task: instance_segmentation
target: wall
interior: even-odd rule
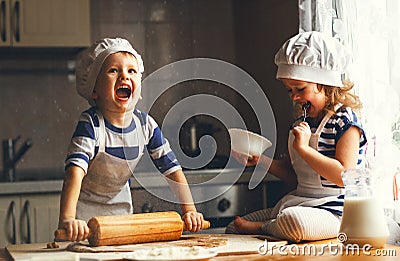
[[[276,115],[279,133],[283,133],[278,139],[278,152],[284,147],[287,128],[290,117],[290,104],[283,88],[277,88],[280,84],[274,79],[275,69],[273,62],[273,56],[282,41],[297,32],[297,0],[277,1],[262,1],[204,0],[200,1],[180,0],[159,1],[155,0],[97,0],[91,2],[92,41],[100,38],[118,36],[128,38],[142,56],[145,64],[145,77],[160,67],[179,60],[196,57],[206,57],[220,59],[239,66],[249,73],[263,88],[269,98]],[[33,146],[19,163],[17,169],[22,170],[56,170],[61,174],[66,150],[80,112],[88,107],[87,102],[77,95],[67,67],[68,61],[72,60],[74,53],[69,50],[2,50],[0,54],[0,96],[1,112],[0,139],[22,136],[21,140],[28,138],[33,139]],[[167,109],[180,99],[199,88],[189,83],[179,86],[179,93],[166,93],[160,105],[165,105],[159,109],[151,111],[156,120],[161,120]],[[222,88],[217,94],[231,100],[236,107],[251,115],[251,110],[234,97],[229,91]],[[205,92],[216,93],[215,85],[206,85]],[[226,135],[222,135],[219,139],[227,143]]]
[[[0,62],[0,85],[1,90],[0,101],[1,107],[0,116],[1,120],[0,139],[22,137],[17,145],[18,149],[23,141],[29,138],[33,141],[33,146],[24,156],[17,166],[17,169],[53,169],[62,170],[66,151],[68,144],[67,140],[71,137],[75,123],[75,119],[79,116],[79,112],[87,107],[83,99],[77,98],[74,83],[68,80],[68,72],[66,68],[66,61],[72,56],[64,52],[38,50],[30,51],[12,49],[6,53],[2,52]]]
[[[288,131],[293,118],[292,111],[292,103],[288,96],[287,90],[283,86],[281,82],[275,79],[277,67],[274,63],[274,58],[275,54],[285,40],[298,32],[298,13],[297,0],[285,0],[287,1],[273,0],[268,1],[258,0],[246,1],[236,0],[234,13],[236,33],[235,36],[237,63],[255,79],[263,89],[268,98],[274,113],[277,131],[277,144],[275,157],[279,157],[286,152]],[[252,120],[248,121],[249,125],[249,129],[257,129],[254,123],[256,120],[251,112],[249,107],[244,107],[243,113],[250,116]]]

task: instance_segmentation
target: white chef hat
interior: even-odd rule
[[[95,42],[91,47],[90,47],[81,52],[77,57],[76,72],[76,86],[78,93],[88,101],[90,105],[95,105],[92,95],[97,78],[103,63],[109,55],[118,52],[127,52],[132,54],[137,59],[140,74],[144,72],[144,65],[141,57],[126,39],[118,38],[105,38]]]
[[[350,58],[349,53],[345,47],[337,39],[325,35],[319,32],[308,32],[300,33],[286,41],[275,55],[275,63],[278,67],[276,78],[279,79],[286,78],[318,83],[320,84],[339,87],[343,87],[342,76],[348,64]]]

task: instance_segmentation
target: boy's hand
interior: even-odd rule
[[[201,230],[203,226],[204,219],[202,213],[200,213],[196,211],[187,211],[182,217],[183,222],[185,223],[186,229],[187,230],[191,232],[197,232]]]
[[[231,152],[233,156],[237,161],[243,165],[248,166],[253,166],[257,164],[259,160],[259,156],[255,156],[255,155],[249,157],[249,156],[239,153],[233,150],[231,150]]]
[[[64,220],[62,224],[63,228],[66,229],[67,233],[68,240],[73,241],[81,241],[87,239],[89,235],[89,227],[88,227],[86,222],[82,220],[72,219],[68,219],[70,220]]]

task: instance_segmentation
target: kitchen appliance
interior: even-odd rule
[[[104,216],[92,217],[88,222],[88,226],[90,230],[90,234],[88,240],[91,246],[119,245],[152,242],[178,240],[181,236],[183,230],[186,230],[184,223],[178,213],[173,211],[162,212],[122,215]],[[58,229],[55,233],[56,240],[67,240],[66,229]],[[202,229],[206,229],[210,227],[210,223],[205,221]]]
[[[174,148],[175,153],[180,150],[190,159],[184,159],[180,158],[178,153],[178,158],[184,170],[203,169],[220,169],[225,168],[229,159],[230,148],[229,145],[229,137],[226,127],[217,119],[208,115],[198,115],[191,117],[184,122],[179,131],[179,139],[176,144],[172,139],[169,140],[179,147]],[[198,164],[205,158],[209,159],[202,164]],[[167,137],[174,136],[169,133],[168,132]],[[202,146],[207,146],[207,148],[199,148]],[[203,137],[206,140],[202,141]],[[195,161],[194,165],[191,164]]]
[[[210,117],[203,117],[200,115],[194,116],[190,118],[183,124],[179,134],[179,138],[182,149],[184,153],[190,157],[195,157],[199,156],[200,152],[199,143],[200,138],[206,135],[214,136],[215,132],[216,133],[222,130],[218,127],[214,127],[214,123],[210,122]]]
[[[204,218],[210,221],[211,225],[210,229],[204,231],[208,233],[224,233],[226,226],[233,220],[235,216],[242,216],[251,212],[265,208],[274,204],[279,196],[283,193],[282,181],[271,181],[261,184],[255,188],[250,190],[247,181],[248,177],[252,172],[246,172],[242,174],[243,179],[241,179],[233,185],[224,183],[211,185],[198,185],[202,195],[220,195],[204,202],[197,202],[196,194],[194,197],[196,209],[203,214]],[[149,190],[140,187],[132,189],[133,208],[135,213],[173,210],[179,212],[180,208],[178,204],[162,199],[155,195],[163,195],[171,193],[169,187],[161,187],[153,187]],[[184,172],[191,183],[200,183],[204,180],[212,179],[219,170],[197,170],[195,171],[190,171]],[[231,169],[233,177],[234,172],[239,170]],[[229,171],[226,178],[229,179]],[[132,184],[137,183],[133,179]]]

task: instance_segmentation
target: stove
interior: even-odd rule
[[[211,228],[207,230],[207,233],[223,233],[224,227],[232,221],[235,216],[241,216],[267,207],[266,192],[266,184],[262,183],[254,189],[250,190],[249,191],[247,183],[236,183],[233,185],[210,185],[202,187],[201,188],[203,195],[209,195],[222,194],[219,196],[206,202],[196,203],[197,210],[203,214],[205,219],[209,220],[211,223]],[[143,188],[134,188],[132,191],[134,213],[154,212],[163,211],[176,211],[181,214],[181,211],[179,205],[159,198]],[[169,187],[160,187],[155,190],[169,190]],[[154,187],[151,191],[154,193]]]

